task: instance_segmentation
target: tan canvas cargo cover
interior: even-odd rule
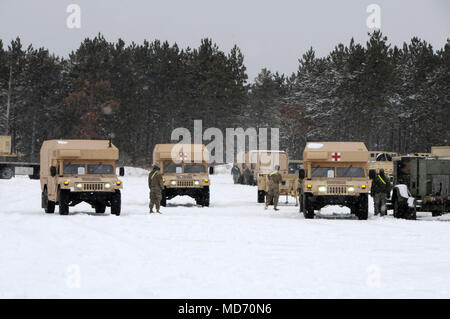
[[[450,158],[450,146],[432,146],[431,148],[431,152],[432,156]]]
[[[119,150],[113,145],[109,146],[109,140],[50,140],[44,142],[41,151],[44,155],[47,151],[49,158],[58,159],[74,159],[97,160],[119,160]]]
[[[303,153],[303,160],[306,161],[335,162],[367,162],[369,158],[369,153],[364,143],[362,142],[308,142]]]
[[[163,160],[169,160],[177,162],[209,162],[209,152],[204,144],[176,144],[156,144],[153,153],[153,163],[159,162]]]
[[[11,152],[11,136],[0,136],[0,154],[10,154]]]

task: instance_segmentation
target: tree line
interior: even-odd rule
[[[449,129],[450,97],[450,40],[437,52],[425,41],[415,38],[401,47],[391,46],[380,31],[371,33],[365,45],[358,44],[352,39],[348,45],[339,44],[326,57],[317,57],[313,48],[304,53],[299,60],[298,70],[289,76],[263,69],[253,81],[249,81],[242,52],[237,46],[225,53],[210,39],[203,39],[198,48],[179,48],[177,44],[158,41],[126,44],[121,38],[116,42],[109,42],[100,34],[92,39],[86,39],[66,58],[56,56],[44,48],[24,47],[19,37],[6,46],[0,39],[0,134],[12,135],[14,148],[29,160],[38,160],[41,143],[48,138],[111,138],[121,151],[121,160],[124,164],[146,166],[150,164],[154,144],[169,142],[172,130],[178,127],[192,128],[195,119],[203,120],[204,126],[224,129],[230,127],[255,128],[280,127],[280,148],[287,150],[291,158],[299,158],[306,141],[364,141],[369,149],[396,151],[401,153],[429,151],[431,145],[448,145],[450,137]]]

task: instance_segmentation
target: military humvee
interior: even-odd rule
[[[288,171],[289,173],[298,175],[299,171],[299,170],[303,168],[303,161],[301,160],[291,160],[290,158],[288,165]]]
[[[161,168],[161,173],[163,178],[164,188],[162,192],[162,198],[161,205],[166,206],[167,201],[179,195],[186,195],[194,198],[197,204],[203,206],[209,206],[210,202],[210,182],[209,173],[213,174],[213,167],[209,167],[209,153],[204,144],[158,144],[154,146],[153,155],[153,164],[159,163]]]
[[[277,165],[281,166],[279,172],[282,177],[282,181],[280,185],[280,196],[285,195],[287,203],[287,196],[293,196],[296,200],[296,204],[297,206],[298,190],[298,175],[289,173],[288,168],[289,159],[287,153],[283,151],[250,151],[250,158],[251,164],[255,170],[255,174],[257,177],[257,184],[258,188],[257,193],[257,203],[264,203],[268,190],[268,175],[275,169],[273,168]]]
[[[369,175],[368,165],[369,153],[363,142],[308,142],[303,153],[303,159],[304,169],[299,170],[299,177],[300,181],[299,190],[300,211],[304,214],[305,218],[314,218],[315,215],[314,210],[318,210],[327,205],[337,204],[346,206],[350,208],[352,214],[356,215],[359,219],[364,220],[368,218],[368,197],[370,192],[371,182]],[[375,171],[371,171],[370,175],[374,175]]]
[[[48,140],[43,143],[40,152],[40,181],[42,193],[42,206],[46,213],[54,213],[55,205],[59,204],[59,214],[68,215],[70,206],[74,206],[83,201],[88,203],[95,209],[96,213],[104,213],[107,206],[111,208],[111,214],[120,215],[121,209],[121,190],[123,186],[116,174],[116,162],[119,157],[119,151],[110,141],[104,140]],[[123,176],[125,170],[121,167],[119,176]]]

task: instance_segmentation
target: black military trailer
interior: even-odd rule
[[[450,159],[441,159],[437,157],[428,157],[405,156],[394,158],[394,169],[393,173],[394,181],[394,185],[389,204],[394,211],[394,217],[399,218],[412,219],[416,219],[416,211],[432,212],[432,216],[438,216],[450,210]]]

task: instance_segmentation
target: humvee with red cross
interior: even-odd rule
[[[299,193],[300,211],[304,214],[305,218],[314,218],[316,211],[328,205],[340,205],[349,207],[352,214],[356,215],[359,219],[368,219],[368,197],[370,192],[371,182],[368,165],[369,153],[363,142],[308,142],[303,153],[303,168],[299,172]]]

